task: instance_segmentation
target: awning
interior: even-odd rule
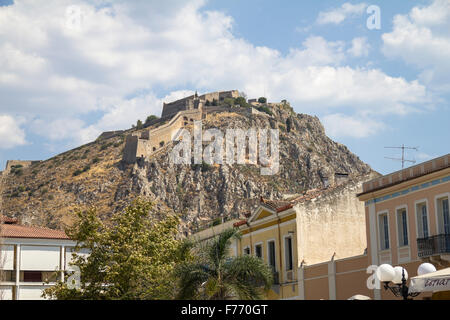
[[[429,273],[411,278],[411,280],[409,288],[409,292],[427,292],[450,291],[450,267],[445,269],[439,270],[435,272]]]
[[[358,294],[356,295],[355,295],[347,299],[348,300],[371,300],[371,298],[367,296]]]

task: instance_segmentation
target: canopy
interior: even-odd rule
[[[439,270],[435,272],[429,273],[411,278],[409,289],[409,293],[416,292],[427,292],[450,291],[450,267],[445,269]]]

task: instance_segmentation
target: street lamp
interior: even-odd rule
[[[414,297],[418,296],[421,292],[416,292],[408,293],[408,287],[406,283],[408,277],[408,273],[403,267],[399,266],[393,267],[388,264],[381,264],[377,269],[376,274],[379,280],[384,283],[384,289],[387,290],[389,289],[394,295],[398,297],[402,297],[404,300],[408,300],[408,297]],[[419,266],[418,271],[419,275],[431,272],[436,271],[435,267],[429,263],[424,263]]]

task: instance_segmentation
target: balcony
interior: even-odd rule
[[[425,258],[438,255],[445,254],[450,254],[450,234],[442,234],[433,236],[430,237],[417,239],[418,251],[418,256],[421,258]]]

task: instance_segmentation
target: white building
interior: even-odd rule
[[[42,290],[56,283],[56,281],[64,279],[64,273],[71,259],[71,249],[75,246],[75,242],[70,240],[63,231],[19,225],[16,219],[9,218],[0,216],[0,245],[1,249],[0,256],[0,268],[2,275],[0,279],[0,300],[32,300],[41,299]]]

